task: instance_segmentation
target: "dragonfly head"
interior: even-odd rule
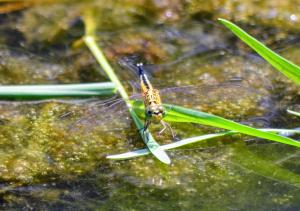
[[[146,117],[150,119],[154,122],[158,122],[163,119],[163,118],[165,115],[165,110],[162,105],[158,105],[154,104],[155,105],[149,105],[146,110]]]

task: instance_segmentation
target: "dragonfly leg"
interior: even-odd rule
[[[165,128],[169,128],[171,132],[173,139],[177,138],[176,137],[176,136],[173,130],[170,125],[166,122],[162,120],[160,122],[163,126],[163,127],[159,132],[158,134],[160,135],[167,129]]]
[[[148,136],[145,136],[148,134],[146,133],[149,126],[151,122],[147,119],[146,118],[144,125],[144,127],[139,129],[139,133],[142,129],[143,135],[143,136],[147,138],[147,142],[148,140]]]
[[[142,129],[143,131],[143,133],[147,130],[150,124],[150,121],[146,119],[144,125],[145,126],[137,130],[140,132]]]
[[[150,124],[150,121],[147,119],[146,118],[144,125],[144,129],[143,127],[144,132],[147,130]]]

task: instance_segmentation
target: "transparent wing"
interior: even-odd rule
[[[175,88],[171,88],[170,92],[167,90],[162,90],[161,93],[162,100],[167,103],[174,104],[214,114],[225,118],[244,123],[253,123],[252,118],[261,117],[259,118],[266,116],[272,106],[272,101],[270,95],[267,93],[237,84],[228,84],[205,86],[189,86],[179,89]],[[262,127],[267,126],[271,123],[263,120],[270,118],[262,118],[262,121],[256,121],[256,127]]]
[[[126,104],[124,100],[115,97],[108,100],[98,100],[94,99],[90,100],[85,100],[78,102],[78,101],[72,106],[70,110],[60,116],[62,122],[64,121],[68,123],[64,125],[68,131],[75,132],[73,131],[90,132],[95,130],[102,131],[122,131],[130,128],[131,122]]]
[[[262,110],[266,109],[266,104],[262,103],[268,101],[268,95],[262,92],[243,85],[239,83],[224,83],[224,84],[205,86],[191,86],[179,87],[163,89],[160,91],[162,100],[165,103],[181,105],[182,106],[216,114],[227,118],[240,119],[250,116],[254,115],[255,116],[261,114]]]
[[[244,120],[251,117],[261,115],[266,108],[262,102],[266,102],[265,97],[263,93],[237,83],[228,83],[224,84],[207,86],[192,86],[176,87],[161,89],[160,92],[162,102],[168,104],[174,104],[211,113],[235,120]],[[123,100],[116,97],[114,97],[108,100],[99,100],[95,99],[89,100],[75,101],[72,109],[61,116],[61,119],[72,119],[72,122],[68,126],[68,130],[81,130],[90,131],[95,129],[107,131],[122,131],[131,128],[131,119],[126,104]],[[141,94],[136,94],[130,97],[132,99],[142,99]]]

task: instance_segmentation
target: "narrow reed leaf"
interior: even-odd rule
[[[165,150],[168,150],[176,148],[190,144],[194,143],[211,139],[227,135],[232,134],[232,132],[224,132],[226,133],[221,133],[204,135],[190,138],[181,140],[176,142],[160,146]],[[105,158],[116,160],[120,160],[133,158],[142,156],[150,154],[150,151],[146,148],[142,149],[141,149],[125,153],[114,155],[109,155]]]
[[[0,98],[13,99],[17,98],[20,99],[47,98],[56,97],[86,97],[106,95],[110,95],[115,93],[115,87],[113,83],[109,82],[105,82],[103,83],[97,83],[77,84],[55,85],[6,85],[0,86]]]
[[[108,90],[90,91],[83,91],[57,90],[58,91],[50,90],[34,90],[28,91],[30,90],[24,90],[12,91],[6,90],[4,91],[0,90],[0,98],[11,99],[35,99],[39,98],[40,99],[58,97],[88,97],[97,96],[110,95],[116,93],[112,90]]]
[[[294,146],[300,147],[300,142],[294,140],[289,138],[277,135],[272,133],[261,131],[257,129],[244,125],[235,122],[215,115],[203,112],[174,105],[164,104],[164,106],[167,110],[167,114],[165,118],[166,121],[181,122],[188,122],[201,124],[230,130],[236,131],[240,133],[261,138],[278,142]],[[143,104],[139,101],[131,101],[137,114],[143,117],[142,109],[143,111]]]
[[[248,45],[253,49],[266,60],[275,68],[289,78],[298,84],[300,84],[300,67],[294,64],[288,60],[279,55],[270,49],[240,28],[236,25],[227,20],[219,18],[218,20],[225,26],[229,29],[244,42]]]
[[[298,116],[300,116],[300,113],[298,112],[293,111],[291,110],[287,110],[288,113]]]
[[[300,147],[300,142],[292,139],[275,134],[267,132],[261,131],[257,129],[244,125],[235,122],[215,115],[202,112],[177,106],[171,105],[164,105],[169,110],[169,114],[172,115],[174,120],[179,119],[181,122],[183,118],[184,119],[189,122],[197,123],[206,125],[216,127],[222,128],[239,132],[243,134],[247,134],[248,135],[257,137],[290,145]]]
[[[115,90],[115,86],[114,83],[110,82],[102,82],[98,83],[94,83],[76,84],[62,84],[56,85],[58,84],[52,85],[1,85],[0,87],[0,91],[4,91],[8,90],[13,91],[24,90],[29,91],[33,90],[37,90],[60,91],[68,91],[66,90],[75,91],[88,91]]]
[[[121,96],[125,101],[130,114],[134,121],[141,135],[144,142],[147,146],[153,155],[162,162],[166,164],[170,164],[171,162],[170,158],[169,157],[166,153],[154,139],[150,132],[147,129],[144,133],[142,129],[144,126],[132,108],[132,106],[129,101],[128,102],[129,97],[117,76],[107,60],[105,56],[101,50],[96,43],[96,42],[93,36],[88,35],[83,38],[85,43],[88,47],[96,59],[112,82],[116,85],[116,89],[117,89]]]
[[[130,113],[138,129],[141,136],[149,150],[149,152],[150,152],[162,162],[166,164],[170,164],[171,162],[170,158],[169,157],[161,146],[156,142],[151,133],[147,130],[144,132],[143,133],[143,128],[144,126],[135,112],[131,109],[131,111]]]
[[[179,141],[164,145],[160,147],[165,150],[169,150],[177,148],[196,143],[220,137],[235,134],[239,132],[233,131],[229,131],[227,132],[218,133],[212,134],[208,134],[190,138],[184,139]],[[117,160],[121,160],[133,158],[142,156],[150,154],[150,151],[145,148],[143,149],[136,150],[129,152],[113,155],[108,155],[107,158],[110,159]],[[260,131],[278,133],[283,133],[291,135],[298,134],[300,134],[300,130],[280,129],[257,129]]]

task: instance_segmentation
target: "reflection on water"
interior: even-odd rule
[[[0,101],[0,208],[8,210],[30,209],[71,210],[231,210],[298,210],[300,197],[299,150],[293,147],[261,140],[249,141],[250,137],[238,135],[210,141],[171,151],[172,164],[168,166],[163,165],[150,155],[136,159],[123,161],[108,161],[104,156],[144,147],[139,135],[128,114],[123,102],[116,96],[108,99],[62,99],[38,101]],[[43,3],[33,0],[25,7],[21,5],[12,9],[6,9],[0,17],[0,80],[1,84],[46,84],[87,82],[107,80],[92,56],[78,39],[83,33],[83,23],[78,16],[85,9],[94,9],[98,13],[97,25],[99,42],[127,89],[135,99],[139,97],[134,71],[128,70],[128,63],[136,58],[147,63],[147,70],[155,87],[159,88],[163,102],[176,104],[216,114],[237,121],[259,127],[281,127],[286,128],[299,127],[299,119],[286,113],[286,107],[298,111],[300,89],[247,49],[227,31],[216,23],[213,17],[233,11],[238,20],[242,19],[244,27],[276,49],[280,40],[284,43],[299,39],[295,27],[296,13],[288,24],[283,27],[281,18],[265,19],[277,11],[276,7],[269,13],[269,4],[261,2],[254,5],[248,1],[228,2],[226,8],[222,1],[213,1],[216,5],[204,1],[185,3],[178,1],[152,1],[145,3],[137,1],[117,2],[87,1],[48,1]],[[170,123],[180,138],[184,138],[217,131],[213,128],[190,124]],[[297,59],[300,46],[292,43],[280,52],[293,61]],[[151,130],[160,144],[168,143],[172,137],[167,133],[157,137],[159,126],[151,125]],[[294,13],[294,6],[288,1],[280,4],[282,10]]]

